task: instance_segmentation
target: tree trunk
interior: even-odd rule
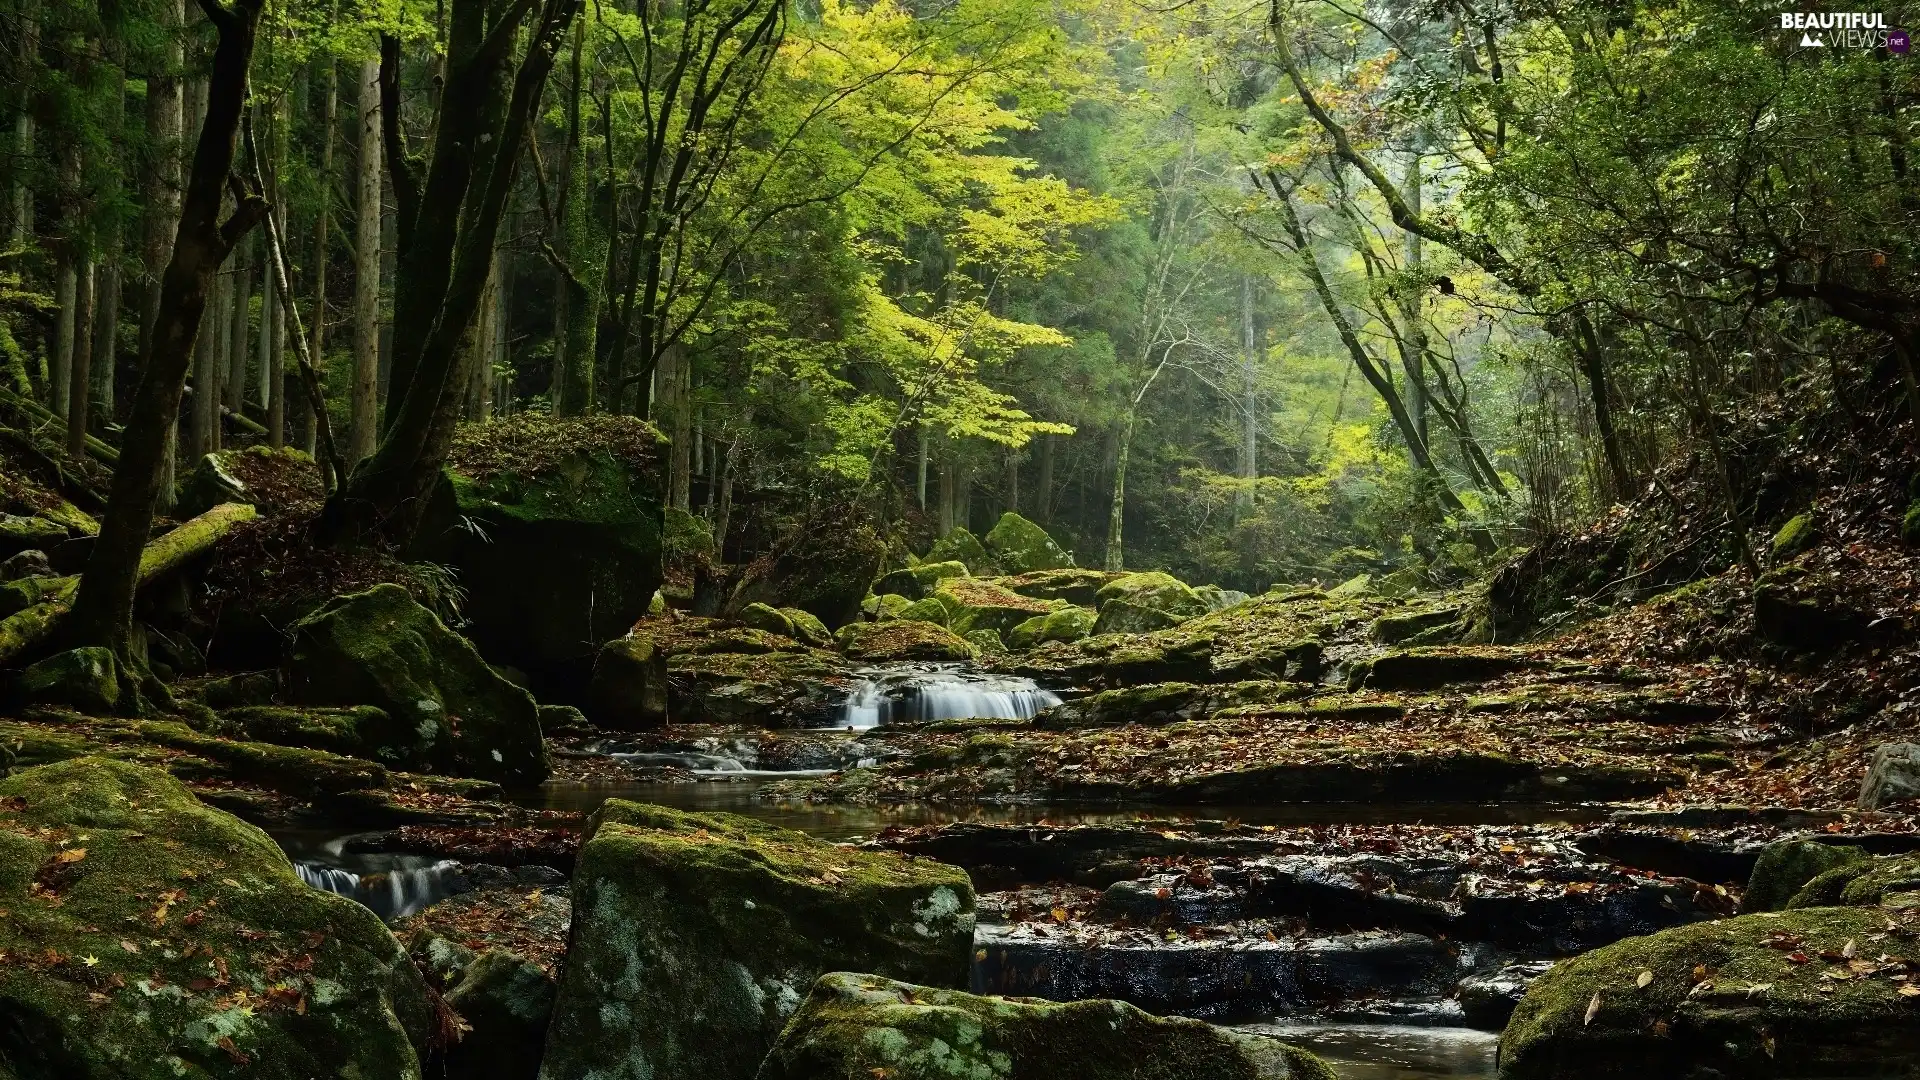
[[[1124,570],[1123,524],[1127,473],[1130,455],[1130,444],[1135,424],[1136,408],[1130,405],[1124,414],[1117,434],[1111,499],[1109,507],[1107,536],[1104,557],[1104,569],[1116,572]]]
[[[350,404],[350,431],[346,458],[349,469],[373,453],[378,439],[377,393],[379,362],[381,171],[380,83],[378,62],[370,60],[362,63],[358,85],[359,124],[355,251],[354,362]]]
[[[1038,442],[1038,474],[1036,479],[1034,503],[1035,521],[1043,525],[1050,524],[1053,502],[1055,440],[1052,434],[1041,434],[1036,437]]]
[[[71,372],[78,328],[76,324],[77,278],[76,262],[72,243],[62,242],[56,257],[55,279],[56,283],[55,301],[58,311],[55,340],[49,363],[49,408],[66,423],[71,390]]]
[[[266,249],[268,270],[263,280],[263,297],[272,318],[272,333],[263,342],[260,397],[266,413],[269,445],[277,450],[285,447],[287,442],[286,359],[290,331],[291,315],[276,283],[275,249],[271,237]],[[283,97],[273,128],[271,158],[277,185],[285,175],[291,117],[288,97]],[[277,236],[285,237],[288,220],[286,199],[277,199],[273,210]]]
[[[1003,488],[1004,512],[1018,513],[1020,500],[1019,484],[1020,472],[1018,451],[1009,447],[1004,450],[1004,467]]]
[[[68,456],[77,460],[85,455],[90,403],[92,375],[95,265],[89,260],[78,267],[76,277],[74,321],[76,326],[71,364],[66,446]]]
[[[937,493],[939,506],[938,521],[938,531],[943,538],[954,529],[954,466],[950,455],[943,452],[938,465],[938,476]]]
[[[265,213],[265,203],[256,198],[242,199],[228,222],[219,222],[223,190],[233,169],[234,153],[261,0],[234,0],[231,7],[220,6],[216,0],[201,0],[220,37],[212,61],[208,114],[199,137],[172,256],[163,278],[160,311],[151,354],[135,396],[102,523],[78,588],[72,624],[81,641],[110,648],[122,662],[132,664],[131,623],[133,599],[163,473],[165,440],[171,418],[176,414],[212,279],[231,248]]]
[[[40,0],[22,0],[17,9],[19,34],[15,44],[18,102],[13,131],[14,162],[9,195],[12,246],[25,247],[33,234],[33,209],[32,192],[27,180],[27,164],[33,160],[34,127],[33,108],[37,71],[39,67],[39,26]]]
[[[688,509],[690,501],[691,442],[690,377],[690,363],[684,347],[676,343],[661,356],[660,365],[663,375],[660,388],[661,401],[655,406],[663,413],[662,426],[671,441],[669,481],[670,505],[681,510]]]
[[[1236,497],[1236,505],[1242,515],[1251,514],[1255,507],[1255,482],[1258,477],[1257,442],[1259,433],[1258,366],[1260,350],[1255,317],[1256,282],[1252,274],[1242,274],[1240,291],[1241,351],[1240,379],[1241,387],[1241,442],[1239,458],[1239,477],[1244,482]]]
[[[231,275],[226,267],[217,268],[210,284],[194,356],[187,458],[191,469],[204,456],[219,450],[219,386],[225,366],[225,347],[228,329],[227,322]]]
[[[1402,357],[1408,385],[1407,404],[1413,426],[1422,442],[1430,445],[1427,386],[1424,369],[1428,343],[1418,297],[1409,297],[1403,292],[1399,300],[1402,320],[1406,328],[1406,347]],[[1417,217],[1423,213],[1423,153],[1417,148],[1410,154],[1405,181],[1405,202],[1411,213]],[[1408,230],[1404,233],[1406,270],[1417,281],[1424,270],[1423,239],[1417,232]]]
[[[1583,374],[1587,382],[1603,453],[1614,490],[1612,494],[1615,500],[1632,499],[1636,485],[1622,449],[1614,418],[1606,360],[1598,333],[1586,315],[1582,314],[1575,318],[1575,343]]]
[[[322,145],[315,181],[322,194],[314,225],[311,265],[313,300],[308,354],[313,364],[324,372],[327,319],[327,275],[334,151],[338,118],[338,84],[337,63],[330,59],[315,65],[313,76],[320,80],[324,104],[321,117]],[[309,454],[315,453],[317,424],[305,395],[295,395],[292,405],[295,445]]]
[[[228,345],[228,362],[223,383],[223,403],[226,410],[236,417],[243,417],[247,379],[247,360],[251,352],[250,333],[250,314],[253,285],[253,241],[250,236],[237,247],[232,282],[231,326]]]
[[[927,428],[923,426],[919,429],[916,490],[918,506],[923,512],[927,509],[929,459],[930,455],[930,434]]]
[[[565,265],[559,281],[563,319],[554,380],[555,415],[582,415],[594,410],[600,283],[605,268],[607,239],[594,209],[594,176],[585,147],[580,98],[585,94],[583,59],[584,23],[576,23],[573,30],[570,89],[567,104],[568,135],[559,212]]]
[[[149,156],[145,176],[141,306],[138,351],[140,366],[143,370],[150,350],[159,307],[161,283],[170,255],[179,212],[182,156],[183,99],[180,75],[184,60],[181,42],[185,20],[185,0],[161,0],[159,7],[165,38],[163,71],[149,77],[147,84],[146,119]]]
[[[106,66],[103,90],[107,100],[106,130],[109,158],[98,165],[102,183],[102,197],[113,210],[102,224],[99,261],[93,269],[93,318],[89,333],[91,340],[89,406],[91,415],[109,423],[115,418],[115,395],[124,231],[118,205],[123,199],[123,179],[131,160],[123,150],[127,139],[125,116],[126,70],[111,58]],[[118,40],[108,42],[109,57],[120,53]]]

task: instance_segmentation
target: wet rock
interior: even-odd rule
[[[676,723],[705,723],[781,727],[805,727],[829,721],[854,680],[838,655],[820,650],[795,649],[757,653],[703,652],[673,656],[669,661],[669,710]],[[899,627],[905,623],[873,624]]]
[[[934,596],[948,611],[948,627],[963,637],[975,630],[986,629],[1003,633],[1033,617],[1051,613],[1060,602],[1036,600],[1010,591],[993,584],[970,578],[946,578],[937,585]]]
[[[1293,684],[1268,681],[1250,681],[1220,685],[1173,682],[1145,684],[1104,691],[1056,706],[1036,721],[1039,726],[1056,729],[1109,726],[1133,723],[1156,726],[1204,718],[1220,710],[1255,703],[1274,703],[1303,695],[1305,689]]]
[[[1210,925],[1238,920],[1247,916],[1248,898],[1246,890],[1216,879],[1212,873],[1203,870],[1199,872],[1166,873],[1139,879],[1114,882],[1102,892],[1098,905],[1103,912],[1124,916],[1141,923],[1172,919],[1175,923]]]
[[[512,784],[537,784],[549,771],[533,698],[490,668],[468,641],[454,633],[398,586],[388,584],[337,598],[296,624],[286,672],[286,697],[295,704],[330,706],[373,705],[417,733],[422,756],[436,763],[439,771]]]
[[[613,799],[599,812],[574,877],[576,923],[541,1075],[563,1077],[619,1074],[710,1080],[750,1079],[815,978],[832,968],[854,967],[937,987],[962,984],[971,953],[974,894],[965,874],[954,868],[885,853],[843,848],[742,817],[688,814]]]
[[[600,644],[624,633],[645,611],[662,582],[664,477],[659,458],[664,442],[651,427],[632,417],[607,416],[573,419],[527,416],[461,430],[451,453],[445,483],[437,486],[416,539],[414,556],[455,567],[468,596],[463,609],[473,638],[490,659],[526,670],[541,690],[577,688],[587,676]]]
[[[1861,787],[1858,803],[1862,809],[1877,809],[1887,804],[1920,798],[1920,744],[1900,742],[1883,744],[1876,748],[1872,761]]]
[[[1042,570],[1001,578],[995,583],[1019,594],[1042,600],[1064,600],[1078,607],[1095,608],[1098,604],[1097,595],[1100,587],[1126,574],[1122,573],[1081,568],[1064,568],[1053,570]]]
[[[1360,996],[1437,996],[1456,983],[1460,973],[1453,946],[1426,936],[1377,931],[1309,938],[1278,937],[1264,924],[1213,929],[1195,936],[1093,926],[1022,924],[982,927],[977,937],[973,987],[974,992],[1039,997],[1060,1002],[1107,996],[1153,1011],[1220,1021],[1293,1014]]]
[[[1574,844],[1586,854],[1638,869],[1710,883],[1735,883],[1748,881],[1762,852],[1758,843],[1710,833],[1696,833],[1690,828],[1639,828],[1621,825],[1607,825],[1579,835]]]
[[[1185,1020],[1156,1017],[1120,1002],[1095,1000],[1058,1004],[1009,1001],[907,984],[865,974],[830,973],[820,979],[758,1073],[760,1080],[951,1080],[955,1077],[1003,1077],[1007,1080],[1171,1080],[1188,1077],[1231,1077],[1249,1080],[1333,1080],[1333,1073],[1314,1056],[1272,1039]]]
[[[1036,616],[1014,626],[1007,634],[1007,644],[1014,649],[1026,649],[1047,641],[1071,642],[1089,636],[1097,620],[1097,614],[1089,608],[1073,606],[1062,608],[1043,616]]]
[[[1626,938],[1711,919],[1731,909],[1731,901],[1708,907],[1706,897],[1720,898],[1694,883],[1652,880],[1593,885],[1582,881],[1516,881],[1474,877],[1465,880],[1459,893],[1461,914],[1456,933],[1468,939],[1494,943],[1535,955],[1567,956]]]
[[[913,602],[898,612],[896,617],[902,620],[926,622],[947,628],[951,617],[946,606],[935,597],[929,596]]]
[[[582,710],[570,705],[543,705],[538,706],[537,713],[543,736],[550,738],[557,735],[578,735],[591,733],[594,729]]]
[[[963,564],[971,574],[990,575],[999,572],[985,547],[976,536],[963,526],[954,528],[935,542],[922,560],[922,565],[955,562]]]
[[[1456,993],[1462,1012],[1463,1021],[1469,1026],[1490,1031],[1499,1031],[1504,1029],[1531,984],[1552,967],[1552,961],[1533,961],[1507,965],[1493,972],[1470,976],[1459,983]]]
[[[1743,910],[1750,913],[1783,910],[1807,884],[1827,871],[1868,860],[1870,856],[1856,848],[1828,844],[1807,840],[1784,840],[1766,846],[1760,853],[1751,874],[1743,899]]]
[[[1000,571],[1006,574],[1022,574],[1038,571],[1063,569],[1073,566],[1073,557],[1066,552],[1038,525],[1016,513],[1009,511],[1004,514],[984,538],[983,545]]]
[[[878,594],[897,594],[912,602],[929,596],[939,582],[947,578],[968,576],[968,567],[964,562],[956,560],[944,561],[923,561],[917,565],[891,571],[874,582],[873,591]]]
[[[18,1076],[88,1080],[175,1080],[182,1075],[284,1077],[352,1075],[370,1080],[417,1080],[435,1023],[426,987],[404,951],[372,912],[341,897],[308,888],[267,834],[197,800],[183,785],[160,771],[99,758],[81,758],[15,773],[0,784],[0,935],[0,1060]]]
[[[649,730],[663,725],[668,721],[669,691],[668,665],[665,650],[650,636],[636,633],[605,643],[596,658],[587,697],[586,715],[598,726],[621,731]]]
[[[1878,910],[1826,908],[1748,915],[1622,941],[1557,965],[1530,988],[1501,1036],[1502,1077],[1512,1080],[1580,1080],[1623,1077],[1791,1077],[1908,1076],[1920,1071],[1920,1031],[1906,987],[1907,964],[1875,960],[1883,946],[1867,946],[1873,935],[1888,933],[1886,916]],[[1852,961],[1843,954],[1849,941],[1862,947]],[[1910,928],[1898,936],[1911,941]]]
[[[126,685],[118,662],[110,650],[100,647],[84,647],[55,654],[24,669],[14,680],[13,695],[23,703],[67,706],[93,715],[113,715],[124,704],[131,704],[135,687]]]
[[[477,1080],[534,1080],[539,1074],[547,1027],[552,1015],[557,989],[554,977],[529,960],[507,950],[487,949],[466,965],[455,983],[443,995],[446,1004],[466,1022],[468,1030],[439,1056],[448,1075]]]
[[[1162,645],[1122,645],[1107,652],[1099,669],[1099,682],[1109,687],[1123,687],[1156,682],[1206,682],[1211,678],[1214,647],[1209,639],[1194,639]]]
[[[998,889],[1054,881],[1070,881],[1100,887],[1141,874],[1141,859],[1191,854],[1250,855],[1271,851],[1272,840],[1247,834],[1215,837],[1174,833],[1165,823],[1145,823],[1140,827],[1093,825],[1047,827],[958,822],[933,828],[888,828],[866,846],[938,860],[965,868],[981,887]]]
[[[226,710],[220,717],[227,730],[243,738],[284,746],[308,748],[375,761],[394,768],[428,772],[437,762],[437,737],[423,737],[420,726],[396,720],[384,710],[371,706],[334,708],[277,706],[248,706]]]
[[[841,628],[835,638],[843,653],[851,660],[866,663],[887,663],[911,661],[964,661],[974,658],[975,650],[970,643],[938,624],[913,620],[893,620],[879,623],[853,623]]]
[[[36,548],[21,551],[0,561],[0,582],[9,582],[32,578],[52,577],[53,573],[46,551]]]

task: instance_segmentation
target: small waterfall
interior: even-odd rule
[[[399,865],[389,869],[360,874],[340,867],[305,861],[293,864],[297,873],[310,887],[352,898],[388,921],[413,914],[467,888],[459,873],[459,864],[452,860],[441,860],[424,866]]]
[[[1029,719],[1045,708],[1060,703],[1061,698],[1028,679],[971,672],[955,666],[924,666],[901,669],[873,670],[841,706],[836,726],[865,729],[891,724],[965,718]]]

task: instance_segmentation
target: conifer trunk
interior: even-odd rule
[[[379,373],[380,295],[381,147],[379,62],[370,59],[362,63],[358,81],[358,112],[359,124],[355,250],[354,361],[350,405],[350,427],[347,463],[349,468],[373,454],[379,431],[377,390]]]

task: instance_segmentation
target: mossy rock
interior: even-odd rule
[[[70,532],[64,525],[43,517],[8,514],[0,514],[0,558],[10,557],[22,551],[34,549],[46,550],[67,540]]]
[[[1866,863],[1870,857],[1858,848],[1827,844],[1806,840],[1782,840],[1768,845],[1760,852],[1750,876],[1743,900],[1743,911],[1750,913],[1782,910],[1811,881],[1830,870],[1855,863]]]
[[[996,629],[984,628],[969,629],[964,638],[980,656],[991,656],[1004,654],[1007,650],[1004,640]]]
[[[1125,573],[1081,568],[1067,568],[1026,573],[998,579],[995,584],[1019,594],[1042,600],[1063,600],[1080,607],[1094,608],[1098,607],[1098,592],[1105,584],[1125,576]]]
[[[1309,1053],[1265,1037],[1182,1018],[1159,1018],[1124,1002],[1098,999],[1059,1003],[1029,999],[989,997],[898,982],[875,975],[837,972],[822,975],[760,1069],[759,1080],[1096,1080],[1335,1080],[1331,1069]]]
[[[1346,580],[1325,592],[1328,597],[1336,599],[1352,599],[1375,594],[1372,575],[1367,573],[1361,573]]]
[[[669,700],[668,662],[665,650],[649,635],[634,633],[607,643],[597,656],[588,690],[587,716],[598,726],[625,731],[646,730],[663,726],[668,722]]]
[[[600,416],[574,419],[530,417],[462,428],[443,483],[436,486],[411,557],[453,566],[467,594],[464,609],[474,641],[491,660],[527,671],[538,688],[577,686],[586,679],[600,644],[621,635],[644,614],[663,577],[663,479],[658,450],[665,443],[647,424],[632,417]]]
[[[1068,606],[1041,616],[1036,616],[1013,627],[1006,636],[1006,643],[1013,649],[1028,649],[1047,641],[1070,642],[1080,640],[1092,633],[1098,618],[1095,612],[1085,607]]]
[[[937,623],[918,620],[890,620],[878,623],[853,623],[841,628],[836,637],[840,649],[851,660],[866,663],[889,663],[907,661],[966,661],[974,658],[975,650],[968,642]]]
[[[898,619],[933,623],[943,627],[948,626],[951,617],[948,608],[938,598],[930,596],[914,602],[893,616]]]
[[[999,569],[985,547],[976,536],[963,526],[958,526],[937,540],[930,548],[922,560],[921,565],[957,562],[965,566],[970,573],[978,575],[990,575],[998,573]]]
[[[398,723],[384,710],[371,706],[332,708],[277,706],[244,706],[221,713],[222,725],[242,738],[285,746],[310,748],[379,762],[394,768],[418,771],[431,767],[431,742],[423,744],[417,727]]]
[[[1920,546],[1920,499],[1916,499],[1907,508],[1903,516],[1900,529],[1900,536],[1903,542],[1910,546]]]
[[[1502,1080],[1622,1080],[1639,1077],[1812,1078],[1913,1076],[1920,1073],[1920,1008],[1872,957],[1882,952],[1909,953],[1914,929],[1901,930],[1897,941],[1879,941],[1889,931],[1884,911],[1858,908],[1809,908],[1700,923],[1624,940],[1557,965],[1530,986],[1501,1037],[1499,1056]],[[1842,953],[1852,941],[1862,965],[1856,972]]]
[[[786,617],[792,629],[791,636],[803,644],[817,648],[832,648],[834,643],[833,635],[821,621],[808,611],[798,608],[784,608],[776,610]]]
[[[180,484],[175,513],[184,520],[224,503],[247,503],[263,514],[272,514],[299,507],[313,505],[325,497],[325,486],[319,469],[312,456],[293,448],[274,449],[263,444],[249,447],[219,451],[203,456]]]
[[[915,602],[902,595],[893,593],[887,593],[878,595],[870,595],[863,601],[861,609],[863,615],[869,620],[877,621],[898,618],[900,614]]]
[[[111,715],[134,703],[137,686],[128,684],[113,653],[104,647],[88,646],[55,654],[25,668],[14,681],[14,696],[23,703],[66,706],[93,715]]]
[[[859,619],[861,605],[888,554],[886,539],[862,521],[855,510],[849,510],[819,515],[809,530],[775,556],[765,572],[748,579],[728,601],[727,612],[739,612],[754,601],[775,607],[795,607],[809,612],[830,630]]]
[[[18,771],[0,782],[0,942],[0,1067],[25,1080],[177,1080],[182,1077],[255,1077],[272,1080],[349,1076],[370,1080],[418,1080],[435,1019],[426,988],[410,959],[375,915],[350,900],[307,887],[267,834],[197,800],[182,784],[160,771],[96,757]]]
[[[1818,541],[1818,531],[1812,514],[1808,512],[1793,516],[1772,537],[1770,548],[1774,563],[1783,562],[1812,547]]]
[[[713,557],[714,539],[711,527],[707,521],[679,508],[668,506],[662,510],[662,531],[663,560],[670,564],[681,565]]]
[[[959,561],[921,562],[916,565],[891,571],[874,582],[873,591],[878,594],[898,594],[910,601],[921,599],[929,595],[940,581],[947,578],[969,576],[968,565]]]
[[[1035,616],[1050,613],[1063,602],[1034,600],[985,581],[969,578],[949,578],[940,582],[933,597],[947,610],[949,628],[962,637],[977,629],[988,629],[1003,633]]]
[[[971,960],[974,898],[967,874],[952,866],[893,854],[846,848],[740,816],[695,814],[611,799],[596,816],[573,877],[574,929],[541,1074],[550,1077],[649,1077],[655,1080],[749,1080],[812,984],[824,972],[849,966],[935,987],[965,985]]]
[[[1356,664],[1354,672],[1364,674],[1364,686],[1371,689],[1430,689],[1452,684],[1485,682],[1513,673],[1544,668],[1547,663],[1530,655],[1497,648],[1443,646],[1408,649],[1384,654],[1375,658],[1363,668]]]
[[[1877,858],[1860,857],[1834,864],[1809,880],[1792,897],[1786,906],[1792,909],[1834,906],[1862,907],[1886,904],[1890,906],[1911,907],[1917,898],[1901,895],[1920,892],[1920,852]]]
[[[508,950],[493,948],[479,954],[463,966],[456,981],[444,995],[446,1003],[470,1028],[458,1042],[446,1048],[440,1056],[446,1076],[470,1080],[536,1080],[557,991],[555,980],[533,962]]]
[[[1799,567],[1789,566],[1768,571],[1755,581],[1752,598],[1756,626],[1762,638],[1789,651],[1828,652],[1860,637],[1871,618],[1869,613],[1854,609],[1825,587],[1819,579]]]
[[[695,652],[668,657],[669,712],[675,723],[745,724],[766,727],[811,726],[831,719],[851,682],[843,661],[836,653],[795,647],[760,653]]]
[[[1396,644],[1407,641],[1433,630],[1453,624],[1460,619],[1462,612],[1459,607],[1444,607],[1418,611],[1404,612],[1381,616],[1371,624],[1369,635],[1373,641],[1384,644]]]
[[[397,586],[389,584],[337,598],[296,624],[286,674],[287,698],[296,704],[334,706],[373,705],[416,732],[421,755],[440,771],[510,784],[534,785],[547,777],[549,769],[533,698],[492,669],[472,646]]]
[[[1242,591],[1229,589],[1213,584],[1204,584],[1192,587],[1194,594],[1200,598],[1206,606],[1208,614],[1233,607],[1250,599],[1250,595]]]
[[[1152,571],[1127,574],[1108,582],[1098,591],[1099,619],[1094,634],[1139,633],[1166,628],[1210,612],[1207,602],[1184,583],[1164,572]]]
[[[984,538],[983,546],[999,569],[1005,574],[1023,574],[1036,571],[1063,569],[1073,566],[1073,558],[1040,526],[1016,513],[1009,511],[1004,514]]]
[[[781,610],[762,603],[753,603],[746,606],[740,613],[739,620],[749,627],[799,641],[798,635],[790,618]]]

